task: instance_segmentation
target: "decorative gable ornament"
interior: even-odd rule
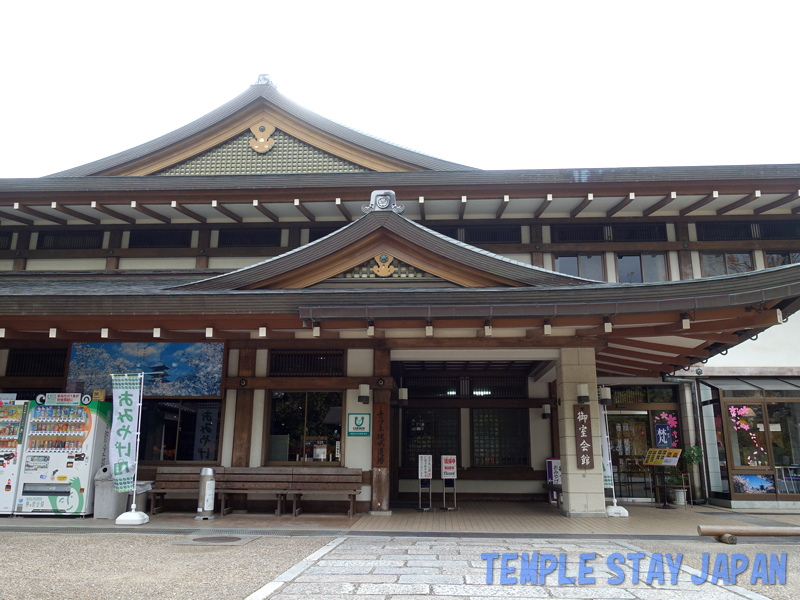
[[[387,277],[392,275],[396,268],[390,264],[394,259],[393,256],[386,252],[382,252],[375,256],[374,258],[378,265],[372,267],[373,272],[379,277]]]
[[[391,190],[377,190],[372,192],[369,205],[362,205],[362,212],[366,214],[375,211],[391,211],[399,215],[404,211],[404,205],[397,204],[395,192]]]
[[[274,146],[275,140],[270,136],[275,132],[275,127],[266,121],[261,121],[250,128],[251,132],[255,135],[255,138],[249,141],[251,148],[257,152],[262,154],[267,152]]]

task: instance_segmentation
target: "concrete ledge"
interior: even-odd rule
[[[388,517],[392,516],[392,512],[391,510],[383,511],[374,511],[370,510],[368,514],[372,516],[383,516]]]
[[[574,518],[608,518],[606,511],[600,512],[568,512],[564,510],[560,511],[563,516]]]

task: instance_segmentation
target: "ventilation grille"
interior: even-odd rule
[[[729,221],[727,222],[700,222],[696,223],[697,237],[698,241],[729,241],[758,239],[757,225],[753,223],[742,221]]]
[[[667,242],[667,229],[665,223],[637,223],[635,224],[615,224],[611,226],[612,234],[612,238],[614,242]]]
[[[789,240],[800,239],[800,221],[793,220],[772,221],[762,222],[757,224],[760,230],[760,238],[766,240],[780,240],[784,239]]]
[[[8,250],[11,248],[12,234],[10,233],[2,233],[0,236],[0,250]]]
[[[38,236],[37,245],[37,249],[58,249],[62,250],[77,249],[98,249],[102,248],[103,236],[103,231],[86,231],[80,232],[61,231],[57,232],[40,232]]]
[[[260,228],[256,229],[227,229],[219,231],[218,247],[222,248],[243,247],[279,247],[281,240],[281,230],[278,228]]]
[[[130,233],[129,244],[129,248],[189,248],[191,244],[192,231],[188,229],[180,229],[176,230],[166,229],[154,229],[150,230],[132,230]]]
[[[510,243],[517,244],[521,243],[521,228],[518,226],[483,226],[479,227],[465,227],[463,241],[470,244],[503,243]]]
[[[428,230],[429,229],[443,235],[457,240],[459,236],[458,235],[458,227],[436,226],[428,226]]]
[[[67,349],[11,349],[8,358],[6,375],[10,377],[59,377],[64,375],[67,355]]]
[[[319,351],[309,350],[274,350],[269,353],[270,359],[270,376],[344,376],[344,350],[323,350]]]
[[[605,241],[604,225],[584,224],[570,224],[568,225],[551,225],[551,238],[553,243],[597,242],[601,242]]]
[[[326,236],[338,230],[338,227],[330,228],[313,228],[309,229],[309,242],[313,242]]]

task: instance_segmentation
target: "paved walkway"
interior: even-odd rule
[[[573,541],[538,539],[472,538],[362,537],[339,537],[248,598],[258,600],[268,597],[273,600],[333,600],[346,598],[364,600],[418,600],[435,598],[442,600],[486,599],[490,597],[525,598],[664,600],[723,600],[772,598],[739,587],[692,583],[691,577],[698,572],[685,566],[677,569],[674,584],[665,565],[663,584],[654,578],[649,583],[645,581],[653,555],[634,545],[619,541]],[[486,553],[502,556],[507,554],[529,557],[530,553],[549,554],[564,562],[565,567],[559,576],[560,567],[544,577],[544,584],[519,584],[521,558],[506,563],[515,569],[505,575],[515,583],[501,584],[501,559],[494,560],[491,575],[491,583],[487,583],[487,561],[481,557]],[[595,558],[586,562],[594,567],[594,584],[576,585],[581,554],[594,553]],[[608,556],[616,553],[624,562],[616,573],[606,566]],[[635,582],[630,557],[641,557],[639,581]],[[621,576],[625,578],[617,586],[607,582]],[[784,598],[797,597],[793,592]]]

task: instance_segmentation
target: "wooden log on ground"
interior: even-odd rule
[[[717,538],[727,535],[736,536],[800,536],[800,527],[794,527],[790,526],[782,527],[750,527],[728,526],[717,526],[699,525],[697,529],[700,536],[711,536]]]

